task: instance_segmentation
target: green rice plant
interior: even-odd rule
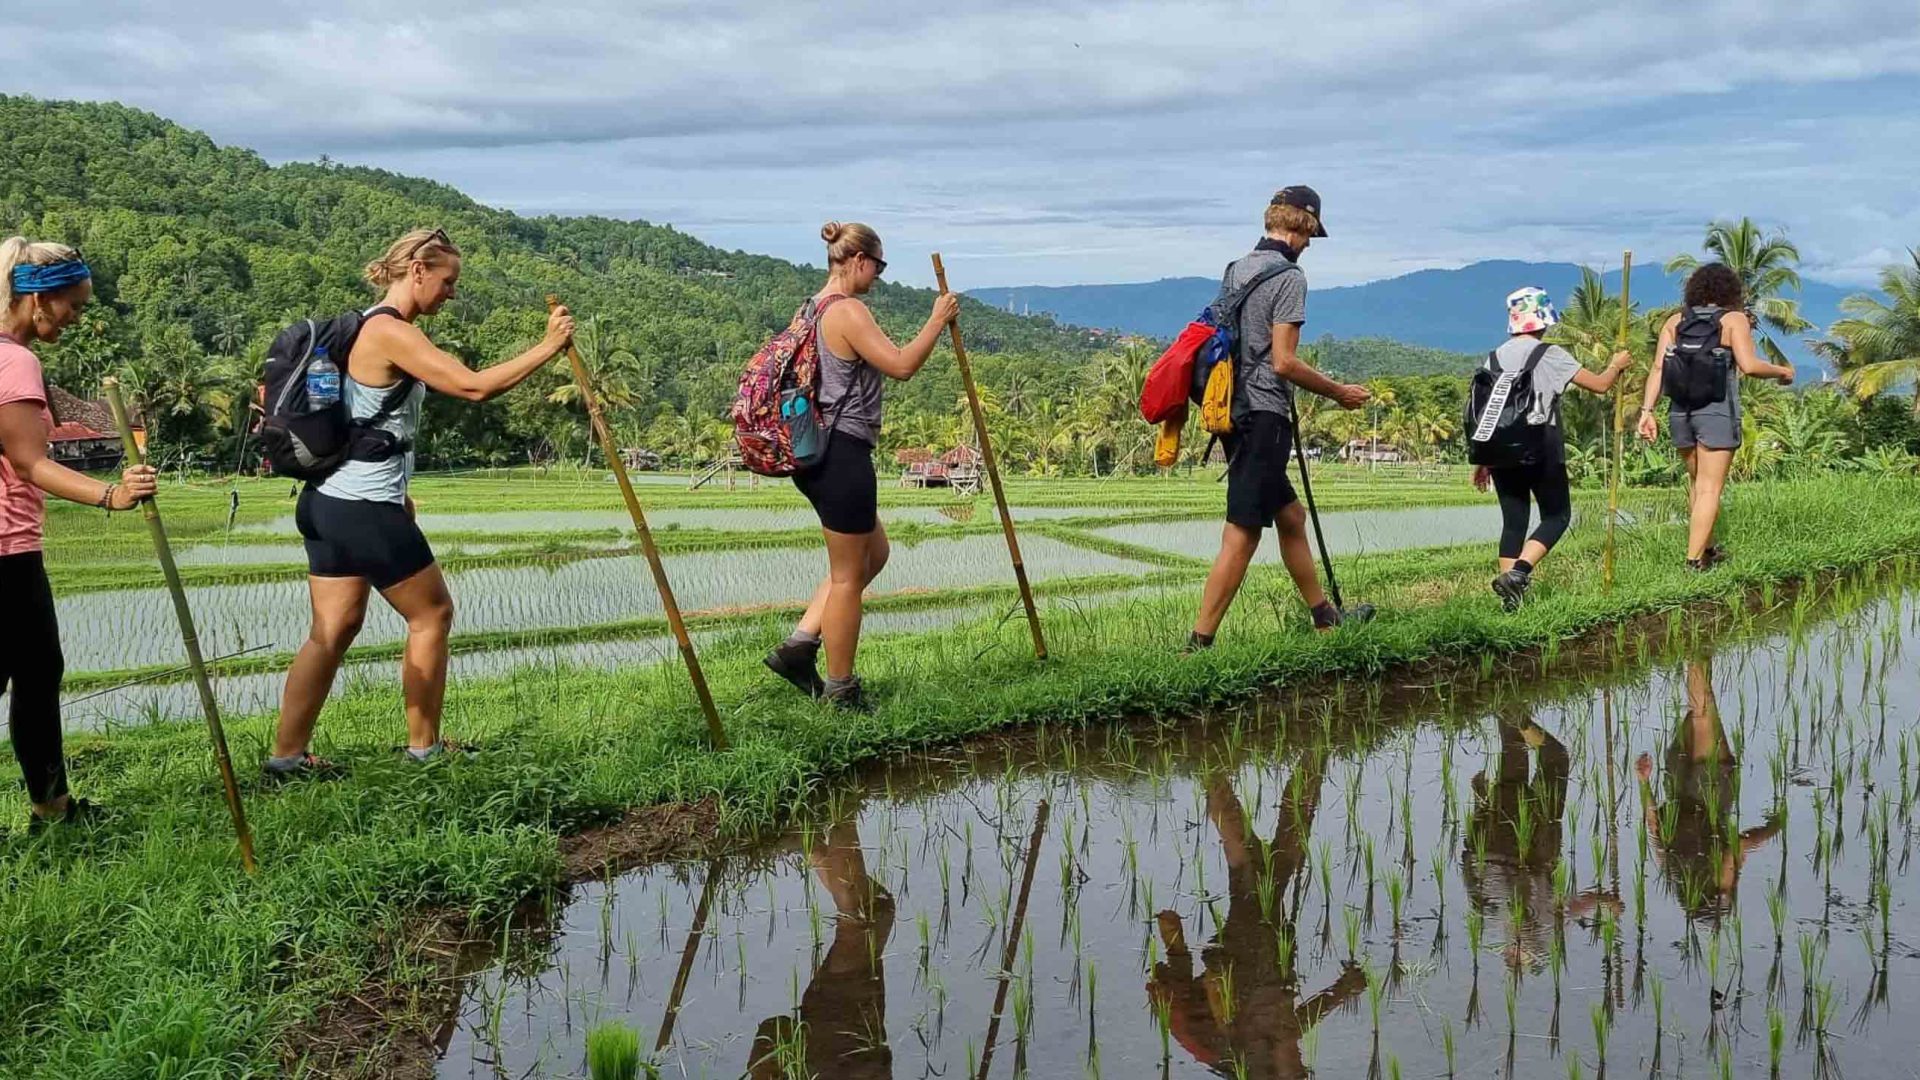
[[[642,1067],[640,1033],[629,1025],[618,1021],[608,1021],[590,1028],[585,1039],[590,1080],[637,1080]]]

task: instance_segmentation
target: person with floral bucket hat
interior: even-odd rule
[[[1530,587],[1532,572],[1571,524],[1571,501],[1559,400],[1570,385],[1598,394],[1608,393],[1632,360],[1627,351],[1616,352],[1604,372],[1591,372],[1561,346],[1544,341],[1544,334],[1560,320],[1546,290],[1531,286],[1516,290],[1507,297],[1507,340],[1489,354],[1485,369],[1494,374],[1523,372],[1531,365],[1532,403],[1525,421],[1542,429],[1538,459],[1524,464],[1476,467],[1472,483],[1484,492],[1490,485],[1497,493],[1503,521],[1497,573],[1490,586],[1508,611],[1517,610]],[[1540,520],[1529,535],[1532,510],[1537,504]]]

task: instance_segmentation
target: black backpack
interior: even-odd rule
[[[1548,434],[1557,422],[1557,415],[1550,416],[1549,424],[1534,424],[1528,421],[1536,400],[1532,373],[1552,345],[1543,341],[1534,347],[1521,370],[1502,371],[1495,351],[1474,373],[1468,392],[1463,427],[1468,437],[1468,459],[1473,465],[1499,468],[1532,465],[1545,460]]]
[[[1732,355],[1722,343],[1722,321],[1726,312],[1716,306],[1685,308],[1675,328],[1673,343],[1663,359],[1662,389],[1676,406],[1685,411],[1725,401]]]
[[[323,481],[348,460],[381,461],[411,450],[411,443],[377,427],[404,405],[418,380],[404,374],[388,392],[374,416],[351,420],[344,392],[339,403],[315,409],[307,393],[307,372],[316,347],[323,347],[340,369],[343,387],[351,349],[367,319],[377,314],[399,315],[394,309],[382,307],[365,313],[353,311],[325,320],[302,320],[279,333],[269,347],[264,368],[259,436],[262,453],[277,475],[310,482]]]

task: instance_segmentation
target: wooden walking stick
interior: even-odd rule
[[[1038,804],[1034,826],[1028,847],[1020,890],[1003,951],[1002,965],[998,978],[999,982],[984,1045],[975,1080],[985,1080],[989,1073],[1008,990],[1013,978],[1013,971],[1024,923],[1039,850],[1050,812],[1049,802],[1043,798]]]
[[[1016,580],[1029,623],[1036,659],[1044,661],[1048,658],[1048,650],[1019,547],[1015,529],[990,441],[985,417],[964,347],[957,315],[948,328],[983,458],[996,503]],[[941,256],[936,251],[931,257],[940,292],[949,292]]]
[[[1619,510],[1619,493],[1624,451],[1624,392],[1616,385],[1613,397],[1612,447],[1608,507],[1603,546],[1603,588],[1610,593],[1614,585],[1616,557],[1616,526]],[[1622,350],[1628,348],[1629,328],[1631,318],[1630,283],[1632,264],[1632,251],[1623,252],[1621,312],[1618,346]]]
[[[687,668],[708,727],[713,749],[725,751],[730,745],[642,509],[592,388],[588,370],[574,343],[569,339],[567,351],[573,376],[589,416],[591,428],[613,473],[639,537],[670,627]],[[550,312],[561,304],[557,295],[549,294],[545,297]]]
[[[717,860],[709,863],[692,926],[687,937],[655,1045],[655,1054],[665,1050],[670,1044],[694,961],[705,933],[706,926],[720,876],[721,863]]]
[[[148,526],[181,632],[186,655],[198,692],[239,845],[243,867],[251,875],[256,869],[253,846],[219,713],[184,589],[155,499],[142,500],[141,511]],[[102,383],[129,463],[145,464],[144,454],[134,436],[119,380],[108,376]]]

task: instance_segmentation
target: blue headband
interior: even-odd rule
[[[14,267],[11,276],[12,291],[17,294],[34,294],[54,291],[90,279],[91,271],[85,262],[77,258],[46,264],[33,264],[23,263]]]

